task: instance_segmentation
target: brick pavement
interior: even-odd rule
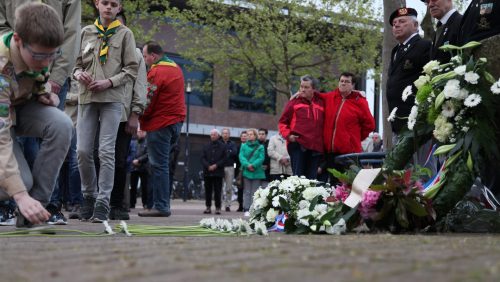
[[[423,281],[427,280],[454,281],[497,281],[500,277],[500,237],[496,235],[453,234],[437,235],[402,235],[378,234],[363,235],[353,234],[338,236],[272,234],[268,237],[256,236],[228,237],[135,237],[75,238],[35,237],[0,238],[0,281],[220,281],[349,281]],[[139,218],[134,210],[130,223],[140,224],[194,225],[203,217],[203,201],[190,201],[185,203],[175,200],[172,205],[173,215],[169,218]],[[102,230],[100,225],[70,220],[70,224],[65,227],[96,232]],[[222,217],[240,217],[242,213],[223,213]],[[0,231],[8,231],[11,227],[0,227]]]

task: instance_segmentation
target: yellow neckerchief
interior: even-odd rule
[[[156,63],[151,66],[151,70],[152,69],[158,66],[164,66],[177,67],[177,64],[172,60],[165,55],[163,55],[163,57],[156,62]]]
[[[116,33],[117,28],[121,25],[121,22],[117,20],[114,20],[108,27],[104,27],[101,23],[100,18],[97,18],[94,24],[96,26],[98,33],[98,38],[102,38],[102,43],[100,49],[99,56],[99,60],[102,66],[106,63],[107,59],[108,51],[109,49],[108,42],[112,35]]]

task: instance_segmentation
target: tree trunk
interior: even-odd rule
[[[384,148],[386,151],[392,148],[392,132],[390,123],[387,120],[389,113],[388,105],[386,97],[386,92],[388,73],[389,68],[391,59],[391,50],[397,43],[394,38],[392,34],[392,27],[389,22],[389,18],[392,12],[398,8],[406,6],[406,1],[404,0],[392,1],[394,0],[383,0],[384,10],[384,19],[383,50],[382,58],[383,60],[382,88],[384,98],[382,103],[383,105],[382,109],[383,119],[383,136]]]
[[[425,15],[421,23],[421,27],[424,32],[424,38],[432,41],[434,37],[435,32],[431,14],[430,13],[429,9],[428,7]]]

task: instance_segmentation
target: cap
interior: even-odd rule
[[[396,18],[404,16],[414,16],[416,17],[418,15],[416,10],[412,8],[409,8],[403,7],[394,11],[390,16],[390,23],[391,27],[393,24],[393,20]]]

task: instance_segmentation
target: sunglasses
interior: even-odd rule
[[[60,48],[56,51],[51,53],[44,53],[34,52],[28,44],[23,44],[23,47],[28,50],[28,51],[31,55],[33,60],[40,61],[47,60],[53,60],[57,58],[62,55],[62,51]]]

